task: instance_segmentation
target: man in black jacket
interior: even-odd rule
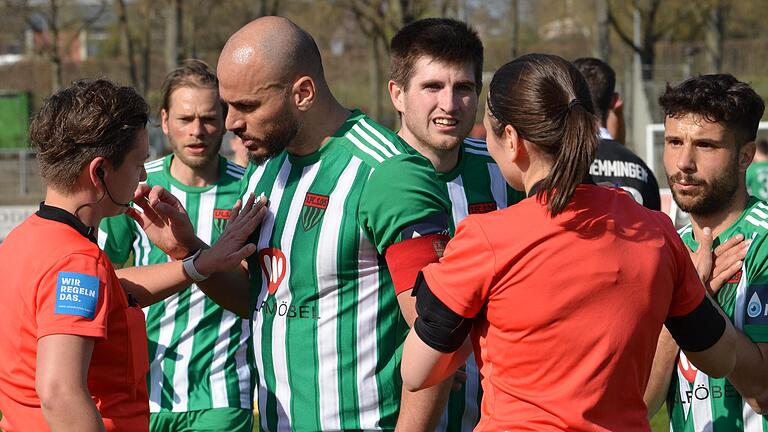
[[[595,160],[590,169],[590,173],[596,183],[620,187],[632,195],[637,202],[652,210],[660,210],[660,199],[658,183],[654,175],[644,162],[636,155],[613,137],[606,127],[606,123],[613,110],[617,109],[621,104],[621,99],[615,90],[615,74],[611,67],[601,60],[594,58],[580,58],[573,62],[585,78],[589,86],[595,110],[601,120],[600,138]],[[618,122],[624,121],[619,117]]]

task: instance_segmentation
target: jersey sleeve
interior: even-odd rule
[[[37,324],[37,339],[52,334],[66,334],[101,338],[106,336],[106,328],[109,300],[108,280],[107,269],[99,263],[97,258],[84,254],[71,254],[61,259],[40,279],[36,294],[35,313]]]
[[[496,259],[485,233],[472,215],[459,224],[455,237],[449,241],[443,257],[439,263],[430,264],[422,270],[426,282],[433,294],[455,313],[465,318],[473,318],[479,313],[488,298],[496,276]]]
[[[132,245],[135,239],[135,224],[131,218],[125,215],[120,215],[103,219],[100,225],[98,235],[99,245],[105,252],[115,267],[121,266],[126,263],[130,255]]]
[[[748,254],[744,261],[748,277],[745,298],[746,305],[743,309],[743,332],[753,341],[759,343],[768,343],[768,236],[764,233],[754,238],[749,248]],[[740,310],[737,306],[736,311]]]
[[[383,255],[385,250],[393,244],[403,240],[425,235],[448,231],[449,223],[450,205],[445,192],[440,187],[433,169],[425,159],[412,155],[400,155],[385,161],[372,172],[363,190],[358,210],[358,221],[365,234],[374,245],[379,253]]]
[[[675,232],[670,220],[666,219],[663,222],[669,225],[667,236],[672,250],[672,256],[675,261],[676,275],[672,298],[668,313],[668,317],[676,317],[686,315],[693,311],[700,305],[705,294],[705,289],[700,279],[689,254],[688,249],[680,238]]]

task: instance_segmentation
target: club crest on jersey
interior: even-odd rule
[[[694,383],[698,369],[690,362],[681,350],[678,360],[678,373],[684,377],[686,381],[692,384]]]
[[[316,226],[321,220],[328,205],[329,197],[322,195],[310,193],[306,193],[301,216],[302,225],[305,231],[308,231]]]
[[[219,233],[223,233],[229,218],[231,214],[231,209],[214,209],[213,216],[213,222],[215,227]]]
[[[287,271],[287,261],[285,256],[282,251],[276,248],[265,248],[258,252],[259,263],[267,281],[268,291],[270,295],[274,295],[277,289],[283,280]]]
[[[468,205],[468,214],[478,214],[491,212],[496,210],[497,206],[495,202],[488,202],[484,203],[476,203]]]

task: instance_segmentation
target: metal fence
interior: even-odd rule
[[[36,204],[44,198],[44,188],[39,173],[39,169],[35,155],[36,151],[32,149],[20,149],[8,150],[2,149],[0,153],[0,205],[19,205]]]

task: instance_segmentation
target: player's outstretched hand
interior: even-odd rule
[[[192,225],[186,211],[178,199],[165,189],[159,186],[152,187],[141,183],[134,193],[134,203],[142,210],[140,211],[132,207],[127,210],[126,214],[138,223],[145,232],[152,243],[156,245],[174,259],[182,259],[192,249],[198,248],[202,243],[196,236]]]
[[[713,237],[710,229],[705,227],[702,231],[702,235],[699,239],[699,246],[696,252],[691,253],[691,257],[695,265],[698,275],[713,297],[727,281],[738,272],[741,267],[748,248],[749,243],[744,241],[743,235],[739,234],[732,237],[712,251]]]
[[[244,205],[239,199],[233,208],[225,230],[211,249],[203,251],[200,256],[196,259],[195,264],[200,273],[207,275],[217,272],[233,270],[240,265],[243,260],[254,253],[257,247],[254,243],[247,243],[248,238],[260,224],[267,212],[267,199],[262,195],[258,199],[251,193]]]

